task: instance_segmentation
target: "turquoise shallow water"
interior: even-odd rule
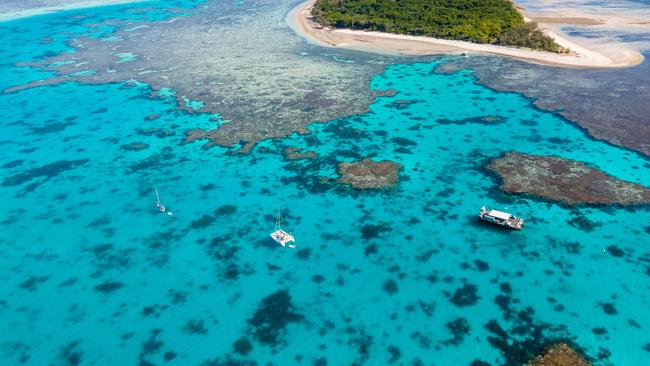
[[[646,365],[648,357],[650,252],[649,248],[650,214],[649,208],[565,208],[555,204],[498,193],[497,182],[481,168],[488,159],[510,150],[536,154],[552,154],[583,161],[618,177],[650,186],[650,162],[637,154],[591,139],[567,120],[535,108],[527,98],[517,94],[496,92],[476,84],[470,69],[454,74],[435,73],[441,61],[394,65],[372,79],[371,88],[396,90],[396,96],[379,98],[365,114],[311,126],[312,133],[262,143],[249,155],[227,155],[221,148],[201,149],[201,143],[182,144],[186,129],[212,127],[211,116],[180,111],[172,99],[152,99],[147,85],[80,85],[71,83],[0,95],[2,123],[0,192],[4,205],[0,243],[0,323],[7,331],[0,333],[1,364],[185,365],[206,364],[348,365],[352,364],[519,365],[550,340],[566,339],[576,343],[599,365]],[[42,72],[12,64],[64,49],[65,33],[58,41],[42,44],[35,41],[68,29],[89,30],[68,17],[48,16],[47,21],[23,20],[10,26],[32,31],[10,35],[2,29],[2,88],[45,77]],[[383,192],[358,192],[321,183],[320,176],[335,178],[336,163],[364,157],[393,160],[403,165],[397,189]],[[476,224],[475,213],[482,204],[510,210],[530,220],[524,232],[505,232]],[[293,251],[277,247],[268,237],[277,208],[285,210],[285,227],[296,234],[299,248]],[[314,160],[285,160],[281,152],[287,146],[299,146],[319,153]],[[157,186],[173,218],[156,213],[152,186]],[[97,20],[124,16],[123,6],[97,14],[90,10],[79,12]],[[163,19],[167,13],[154,9],[138,15]]]

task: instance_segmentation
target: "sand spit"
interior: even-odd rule
[[[141,2],[146,0],[89,0],[87,1],[73,2],[64,3],[59,5],[53,6],[38,7],[0,14],[0,22],[24,18],[33,16],[42,15],[78,9],[121,4]]]
[[[636,65],[643,61],[643,56],[638,51],[627,48],[619,44],[610,44],[598,46],[592,45],[588,48],[565,36],[561,36],[558,31],[546,31],[560,45],[571,50],[570,54],[561,54],[508,47],[426,37],[402,35],[386,33],[343,29],[336,29],[324,28],[313,21],[311,10],[316,0],[310,0],[293,9],[287,19],[289,23],[296,32],[313,43],[330,47],[337,47],[382,54],[417,55],[430,55],[448,53],[466,53],[491,54],[511,57],[535,63],[555,66],[579,68],[601,68],[624,67]]]

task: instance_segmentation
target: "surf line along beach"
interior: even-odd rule
[[[644,58],[642,54],[636,50],[628,48],[619,43],[609,43],[582,45],[580,40],[572,39],[555,31],[545,30],[559,45],[570,50],[568,54],[563,54],[487,44],[481,44],[463,41],[441,39],[429,37],[404,35],[380,32],[345,29],[334,29],[323,27],[312,18],[311,11],[317,0],[308,0],[295,8],[289,13],[287,20],[290,26],[300,35],[312,43],[324,46],[342,48],[381,54],[406,55],[427,55],[472,53],[497,55],[510,57],[534,63],[553,66],[577,68],[612,68],[633,66],[642,62]]]

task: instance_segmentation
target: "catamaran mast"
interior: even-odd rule
[[[275,229],[276,231],[281,229],[281,218],[280,211],[279,209],[277,214],[276,221],[276,225]]]

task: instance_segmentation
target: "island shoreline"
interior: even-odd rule
[[[582,46],[568,37],[559,35],[557,31],[545,31],[561,46],[571,50],[571,54],[562,54],[509,47],[419,36],[404,35],[371,31],[344,29],[332,29],[320,26],[312,19],[311,10],[317,0],[308,0],[291,10],[287,17],[287,22],[294,31],[311,43],[322,46],[348,49],[372,53],[391,55],[421,56],[447,54],[462,54],[467,53],[476,54],[506,56],[533,63],[551,66],[573,68],[615,68],[635,66],[645,59],[640,52],[625,47],[619,44],[608,44],[609,54]]]

